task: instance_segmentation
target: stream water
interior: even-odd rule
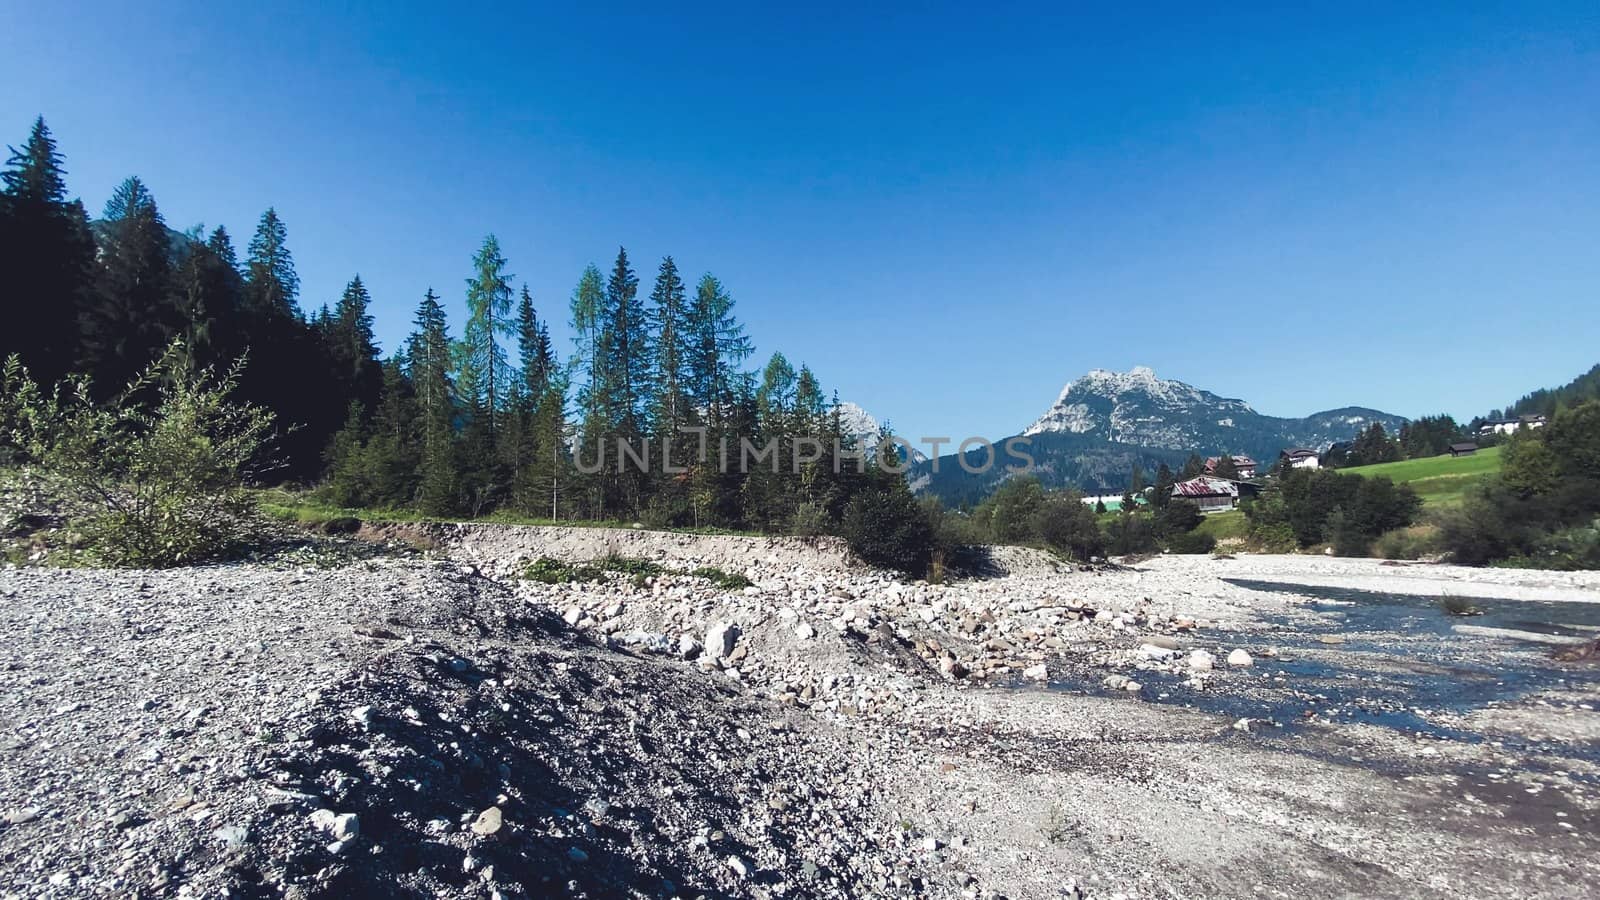
[[[1515,702],[1549,689],[1600,686],[1600,665],[1561,663],[1552,657],[1557,644],[1590,639],[1600,628],[1600,603],[1550,603],[1481,598],[1454,598],[1476,608],[1478,615],[1464,616],[1447,614],[1439,598],[1227,578],[1237,588],[1312,598],[1285,614],[1265,616],[1247,628],[1208,631],[1185,645],[1205,647],[1218,655],[1218,668],[1229,649],[1243,647],[1255,658],[1251,668],[1221,671],[1203,691],[1185,685],[1188,676],[1155,670],[1131,672],[1144,686],[1141,696],[1150,702],[1179,704],[1231,717],[1256,719],[1289,728],[1309,717],[1338,722],[1366,722],[1433,737],[1465,741],[1484,741],[1484,735],[1458,726],[1462,716],[1477,709]],[[1600,761],[1600,743],[1563,750]],[[1561,700],[1542,698],[1557,708]]]

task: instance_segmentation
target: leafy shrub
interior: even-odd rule
[[[1192,531],[1200,525],[1204,517],[1196,503],[1185,500],[1171,500],[1157,511],[1154,526],[1159,534],[1173,536]]]
[[[840,533],[859,557],[870,564],[914,575],[926,574],[932,558],[934,534],[926,516],[903,483],[866,491],[853,497],[846,507]]]
[[[252,499],[243,491],[246,479],[260,459],[274,419],[270,411],[228,400],[242,367],[236,365],[220,378],[210,369],[195,371],[186,363],[183,346],[175,344],[111,405],[95,404],[87,378],[70,379],[48,394],[38,388],[13,356],[0,376],[7,404],[0,411],[5,456],[34,470],[60,505],[70,529],[80,536],[82,549],[92,559],[109,565],[165,567],[225,557],[243,548],[258,536],[263,525]]]
[[[1107,524],[1108,552],[1125,556],[1153,552],[1160,548],[1152,516],[1125,509]]]
[[[1398,560],[1416,560],[1439,552],[1439,531],[1437,527],[1429,525],[1421,525],[1385,532],[1376,542],[1373,548],[1373,555],[1383,559]]]
[[[826,508],[822,505],[809,502],[803,502],[798,504],[790,518],[787,530],[791,535],[811,537],[827,534],[831,531],[831,521]]]
[[[1099,526],[1096,514],[1081,499],[1075,492],[1061,492],[1047,496],[1034,514],[1033,530],[1047,546],[1065,552],[1077,560],[1085,561],[1104,554],[1106,539]]]
[[[1265,553],[1287,553],[1293,551],[1298,545],[1293,529],[1286,521],[1253,526],[1250,532],[1250,541]]]
[[[1176,554],[1209,554],[1215,550],[1217,543],[1216,537],[1208,533],[1189,531],[1174,536],[1168,539],[1167,546],[1168,552]]]

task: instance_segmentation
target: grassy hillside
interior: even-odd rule
[[[1500,446],[1481,449],[1474,455],[1454,459],[1447,455],[1338,470],[1343,474],[1352,474],[1364,476],[1386,476],[1398,483],[1408,484],[1431,506],[1453,505],[1460,502],[1466,489],[1485,477],[1499,471],[1501,465]]]

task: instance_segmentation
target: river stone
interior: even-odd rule
[[[1159,648],[1176,651],[1181,648],[1176,638],[1164,635],[1153,635],[1146,638],[1144,643]]]
[[[704,643],[705,650],[712,657],[716,659],[722,659],[731,655],[740,632],[736,625],[726,622],[718,622],[708,629]]]
[[[1207,672],[1213,670],[1215,663],[1215,657],[1210,653],[1201,649],[1196,649],[1189,654],[1188,665],[1191,670],[1198,672]]]
[[[503,825],[503,814],[499,806],[487,808],[480,813],[470,827],[474,834],[483,837],[491,836],[499,831]]]
[[[1253,663],[1253,659],[1249,653],[1242,649],[1235,649],[1228,655],[1227,660],[1228,665],[1235,667],[1250,667]]]

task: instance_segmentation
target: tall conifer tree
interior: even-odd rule
[[[95,246],[82,203],[68,199],[61,157],[44,119],[38,118],[22,148],[12,148],[0,181],[0,313],[6,325],[0,329],[0,360],[17,352],[39,382],[47,385],[76,367],[79,341],[79,319],[91,296]]]

